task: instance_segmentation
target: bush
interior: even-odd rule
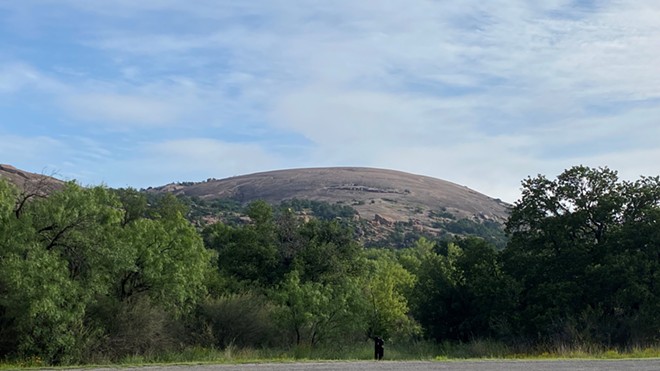
[[[212,299],[198,306],[193,332],[197,335],[195,341],[205,346],[212,346],[224,349],[229,346],[248,347],[256,347],[271,346],[276,344],[277,332],[271,321],[272,306],[265,298],[251,294],[227,295],[217,299]]]
[[[89,341],[85,357],[88,362],[93,360],[106,359],[115,361],[130,355],[146,355],[160,353],[180,349],[182,345],[179,340],[182,328],[177,323],[173,315],[154,305],[146,295],[136,295],[123,302],[109,300],[92,308],[90,314],[96,324],[101,331],[97,334],[95,341]]]

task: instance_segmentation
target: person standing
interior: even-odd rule
[[[374,339],[375,343],[375,359],[378,360],[382,360],[384,356],[384,340],[381,338],[376,336]]]

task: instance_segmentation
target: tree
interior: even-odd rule
[[[351,230],[336,221],[327,221],[311,220],[300,225],[298,231],[303,247],[293,259],[295,268],[299,271],[303,281],[328,282],[345,277],[355,277],[361,273],[363,261],[360,257],[361,247],[354,240]]]
[[[117,275],[115,293],[121,301],[141,292],[146,292],[154,302],[177,313],[183,313],[191,310],[194,304],[205,292],[205,279],[209,271],[211,254],[205,249],[201,238],[192,225],[179,212],[154,219],[140,219],[125,227],[122,233],[122,251],[125,261]]]
[[[620,182],[616,172],[606,168],[594,169],[582,166],[577,166],[563,172],[553,181],[540,175],[523,181],[522,198],[515,204],[507,224],[507,233],[512,237],[503,255],[504,268],[522,287],[519,309],[519,325],[525,335],[532,339],[626,344],[633,340],[650,341],[658,337],[660,325],[648,314],[657,309],[660,293],[655,280],[660,267],[657,219],[660,205],[660,182],[657,178],[643,178],[636,182]]]
[[[220,273],[236,286],[231,291],[239,291],[245,286],[256,286],[265,287],[273,284],[278,279],[278,252],[276,244],[276,233],[272,210],[269,204],[262,201],[257,201],[247,206],[247,213],[251,220],[251,224],[244,226],[229,226],[222,223],[216,223],[206,228],[203,233],[206,246],[217,251],[218,255],[218,266]]]
[[[91,338],[103,335],[114,318],[92,318],[97,309],[105,304],[132,305],[135,294],[142,292],[150,298],[150,304],[175,315],[187,312],[204,291],[205,274],[208,270],[210,255],[204,248],[201,239],[180,212],[160,212],[152,220],[136,216],[127,218],[125,209],[114,193],[103,187],[82,188],[73,181],[46,197],[32,198],[26,203],[13,188],[0,180],[0,320],[2,337],[10,336],[7,341],[0,341],[0,355],[38,356],[50,363],[64,363],[79,360]]]
[[[461,322],[459,328],[463,338],[508,337],[512,332],[511,323],[509,318],[517,302],[519,288],[513,280],[503,273],[498,251],[494,245],[481,238],[469,237],[465,238],[458,238],[451,242],[445,244],[441,250],[441,254],[446,251],[445,255],[455,257],[453,282],[456,282],[458,293],[457,297],[460,301],[463,310],[459,317]]]
[[[453,315],[451,299],[455,294],[455,286],[451,279],[450,272],[452,268],[447,258],[432,251],[426,251],[420,257],[419,265],[416,269],[417,280],[411,295],[411,307],[413,316],[421,325],[424,330],[425,335],[437,341],[456,339],[454,327],[449,322]]]
[[[14,342],[2,352],[39,356],[51,363],[65,362],[76,357],[78,343],[83,332],[83,321],[86,307],[98,295],[107,294],[109,289],[108,281],[117,265],[116,240],[114,233],[121,217],[119,203],[103,188],[84,189],[73,183],[67,183],[63,189],[46,198],[35,198],[26,203],[19,199],[14,199],[16,211],[21,207],[21,213],[15,212],[13,218],[3,218],[3,225],[8,231],[0,236],[0,285],[3,289],[0,305],[7,331],[14,333]]]
[[[334,340],[345,339],[362,327],[362,313],[363,303],[358,281],[347,277],[331,284],[310,281],[306,282],[301,281],[299,273],[294,270],[286,275],[285,279],[272,293],[272,297],[281,308],[277,316],[277,321],[284,330],[292,335],[295,344],[299,345],[305,343],[313,346],[319,343]]]
[[[132,188],[118,189],[113,191],[116,194],[123,206],[124,212],[124,216],[122,221],[122,225],[125,226],[128,224],[141,218],[147,217],[148,207],[148,203],[146,195]]]
[[[280,283],[288,273],[296,270],[302,281],[329,282],[340,276],[355,276],[359,274],[361,261],[359,257],[360,247],[354,240],[350,230],[336,221],[299,220],[291,212],[285,211],[275,218],[271,207],[263,201],[258,201],[247,206],[251,224],[234,227],[219,223],[206,228],[203,234],[207,246],[218,251],[218,266],[221,273],[230,283],[235,282],[232,290],[239,291],[249,287],[257,287],[266,288]]]
[[[416,277],[404,268],[388,250],[371,250],[371,259],[367,260],[364,288],[366,303],[365,321],[367,325],[366,334],[368,338],[380,337],[386,339],[390,338],[407,339],[420,332],[419,325],[411,318],[407,295],[414,285]]]
[[[413,290],[411,301],[414,316],[421,324],[427,336],[437,341],[454,340],[466,341],[472,339],[507,335],[510,330],[508,315],[516,300],[517,294],[514,283],[503,274],[495,247],[482,239],[471,237],[441,243],[431,250],[426,242],[422,241],[416,248],[420,262],[417,269],[417,282]]]

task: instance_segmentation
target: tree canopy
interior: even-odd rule
[[[507,225],[511,240],[503,254],[504,269],[521,284],[519,327],[526,336],[557,337],[573,340],[612,343],[624,343],[657,339],[660,333],[659,309],[660,301],[660,242],[659,236],[660,179],[644,177],[634,182],[619,180],[616,172],[606,168],[595,169],[582,166],[576,166],[563,172],[554,181],[541,176],[524,180],[522,198],[515,204]]]
[[[348,346],[378,337],[393,343],[424,339],[435,342],[493,339],[511,344],[628,346],[660,342],[660,177],[643,177],[634,181],[621,180],[613,169],[576,166],[551,179],[541,175],[522,180],[522,197],[514,204],[506,226],[508,241],[503,249],[492,239],[465,237],[433,240],[418,238],[404,249],[394,246],[366,248],[357,242],[351,224],[330,216],[346,210],[318,205],[327,217],[309,218],[296,214],[294,208],[316,204],[293,200],[288,208],[275,208],[262,200],[241,206],[240,223],[192,224],[187,218],[200,222],[176,196],[151,196],[132,189],[113,190],[103,187],[82,187],[72,181],[53,193],[22,192],[0,179],[0,357],[41,358],[48,364],[63,364],[157,352],[189,346],[218,347],[314,347],[325,344]]]
[[[84,188],[72,182],[50,196],[22,203],[18,192],[5,182],[0,180],[0,218],[2,222],[0,238],[0,324],[0,354],[15,353],[40,356],[52,364],[76,360],[91,337],[102,336],[108,323],[97,322],[93,330],[86,326],[89,320],[88,315],[96,305],[113,301],[130,305],[138,294],[145,293],[154,305],[160,306],[176,314],[188,311],[205,290],[204,283],[209,267],[210,254],[206,250],[198,234],[179,212],[161,213],[150,219],[129,212],[134,204],[123,204],[117,195],[104,187]],[[159,205],[153,210],[160,210],[164,205]]]

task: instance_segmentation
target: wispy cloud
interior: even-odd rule
[[[229,143],[218,140],[202,138],[182,138],[180,139],[158,142],[145,142],[131,159],[114,162],[112,166],[124,172],[120,177],[125,184],[137,187],[146,187],[152,185],[160,185],[176,181],[187,181],[191,180],[200,181],[213,177],[220,178],[244,174],[251,172],[263,171],[282,167],[283,161],[272,153],[267,152],[259,146],[254,144]]]
[[[0,147],[0,157],[6,158],[10,158],[19,153],[26,161],[35,160],[47,159],[49,154],[54,152],[56,153],[66,148],[67,148],[66,144],[53,138],[44,136],[26,137],[8,134],[0,134],[0,142],[3,144]]]
[[[547,0],[534,2],[514,0],[443,2],[427,0],[405,1],[233,1],[121,0],[110,2],[52,1],[25,1],[17,5],[3,2],[5,39],[10,46],[0,60],[11,60],[0,68],[0,94],[39,91],[51,104],[51,116],[109,149],[108,184],[120,173],[155,181],[244,173],[269,167],[351,165],[388,167],[442,177],[512,201],[521,178],[538,173],[555,174],[576,163],[618,164],[642,173],[658,173],[654,158],[660,110],[660,5],[656,0],[602,1]],[[126,149],[117,150],[89,128],[126,132]],[[30,138],[17,126],[6,132]],[[125,161],[131,152],[142,160]]]
[[[52,92],[59,91],[62,85],[59,82],[41,73],[41,72],[27,64],[14,62],[12,63],[0,64],[0,94],[8,94],[17,93],[23,90],[32,90]]]
[[[149,97],[112,94],[80,94],[66,97],[63,101],[63,105],[72,116],[87,121],[108,123],[112,125],[118,125],[122,127],[137,124],[151,125],[155,126],[177,122],[181,114],[179,107],[160,100]]]

